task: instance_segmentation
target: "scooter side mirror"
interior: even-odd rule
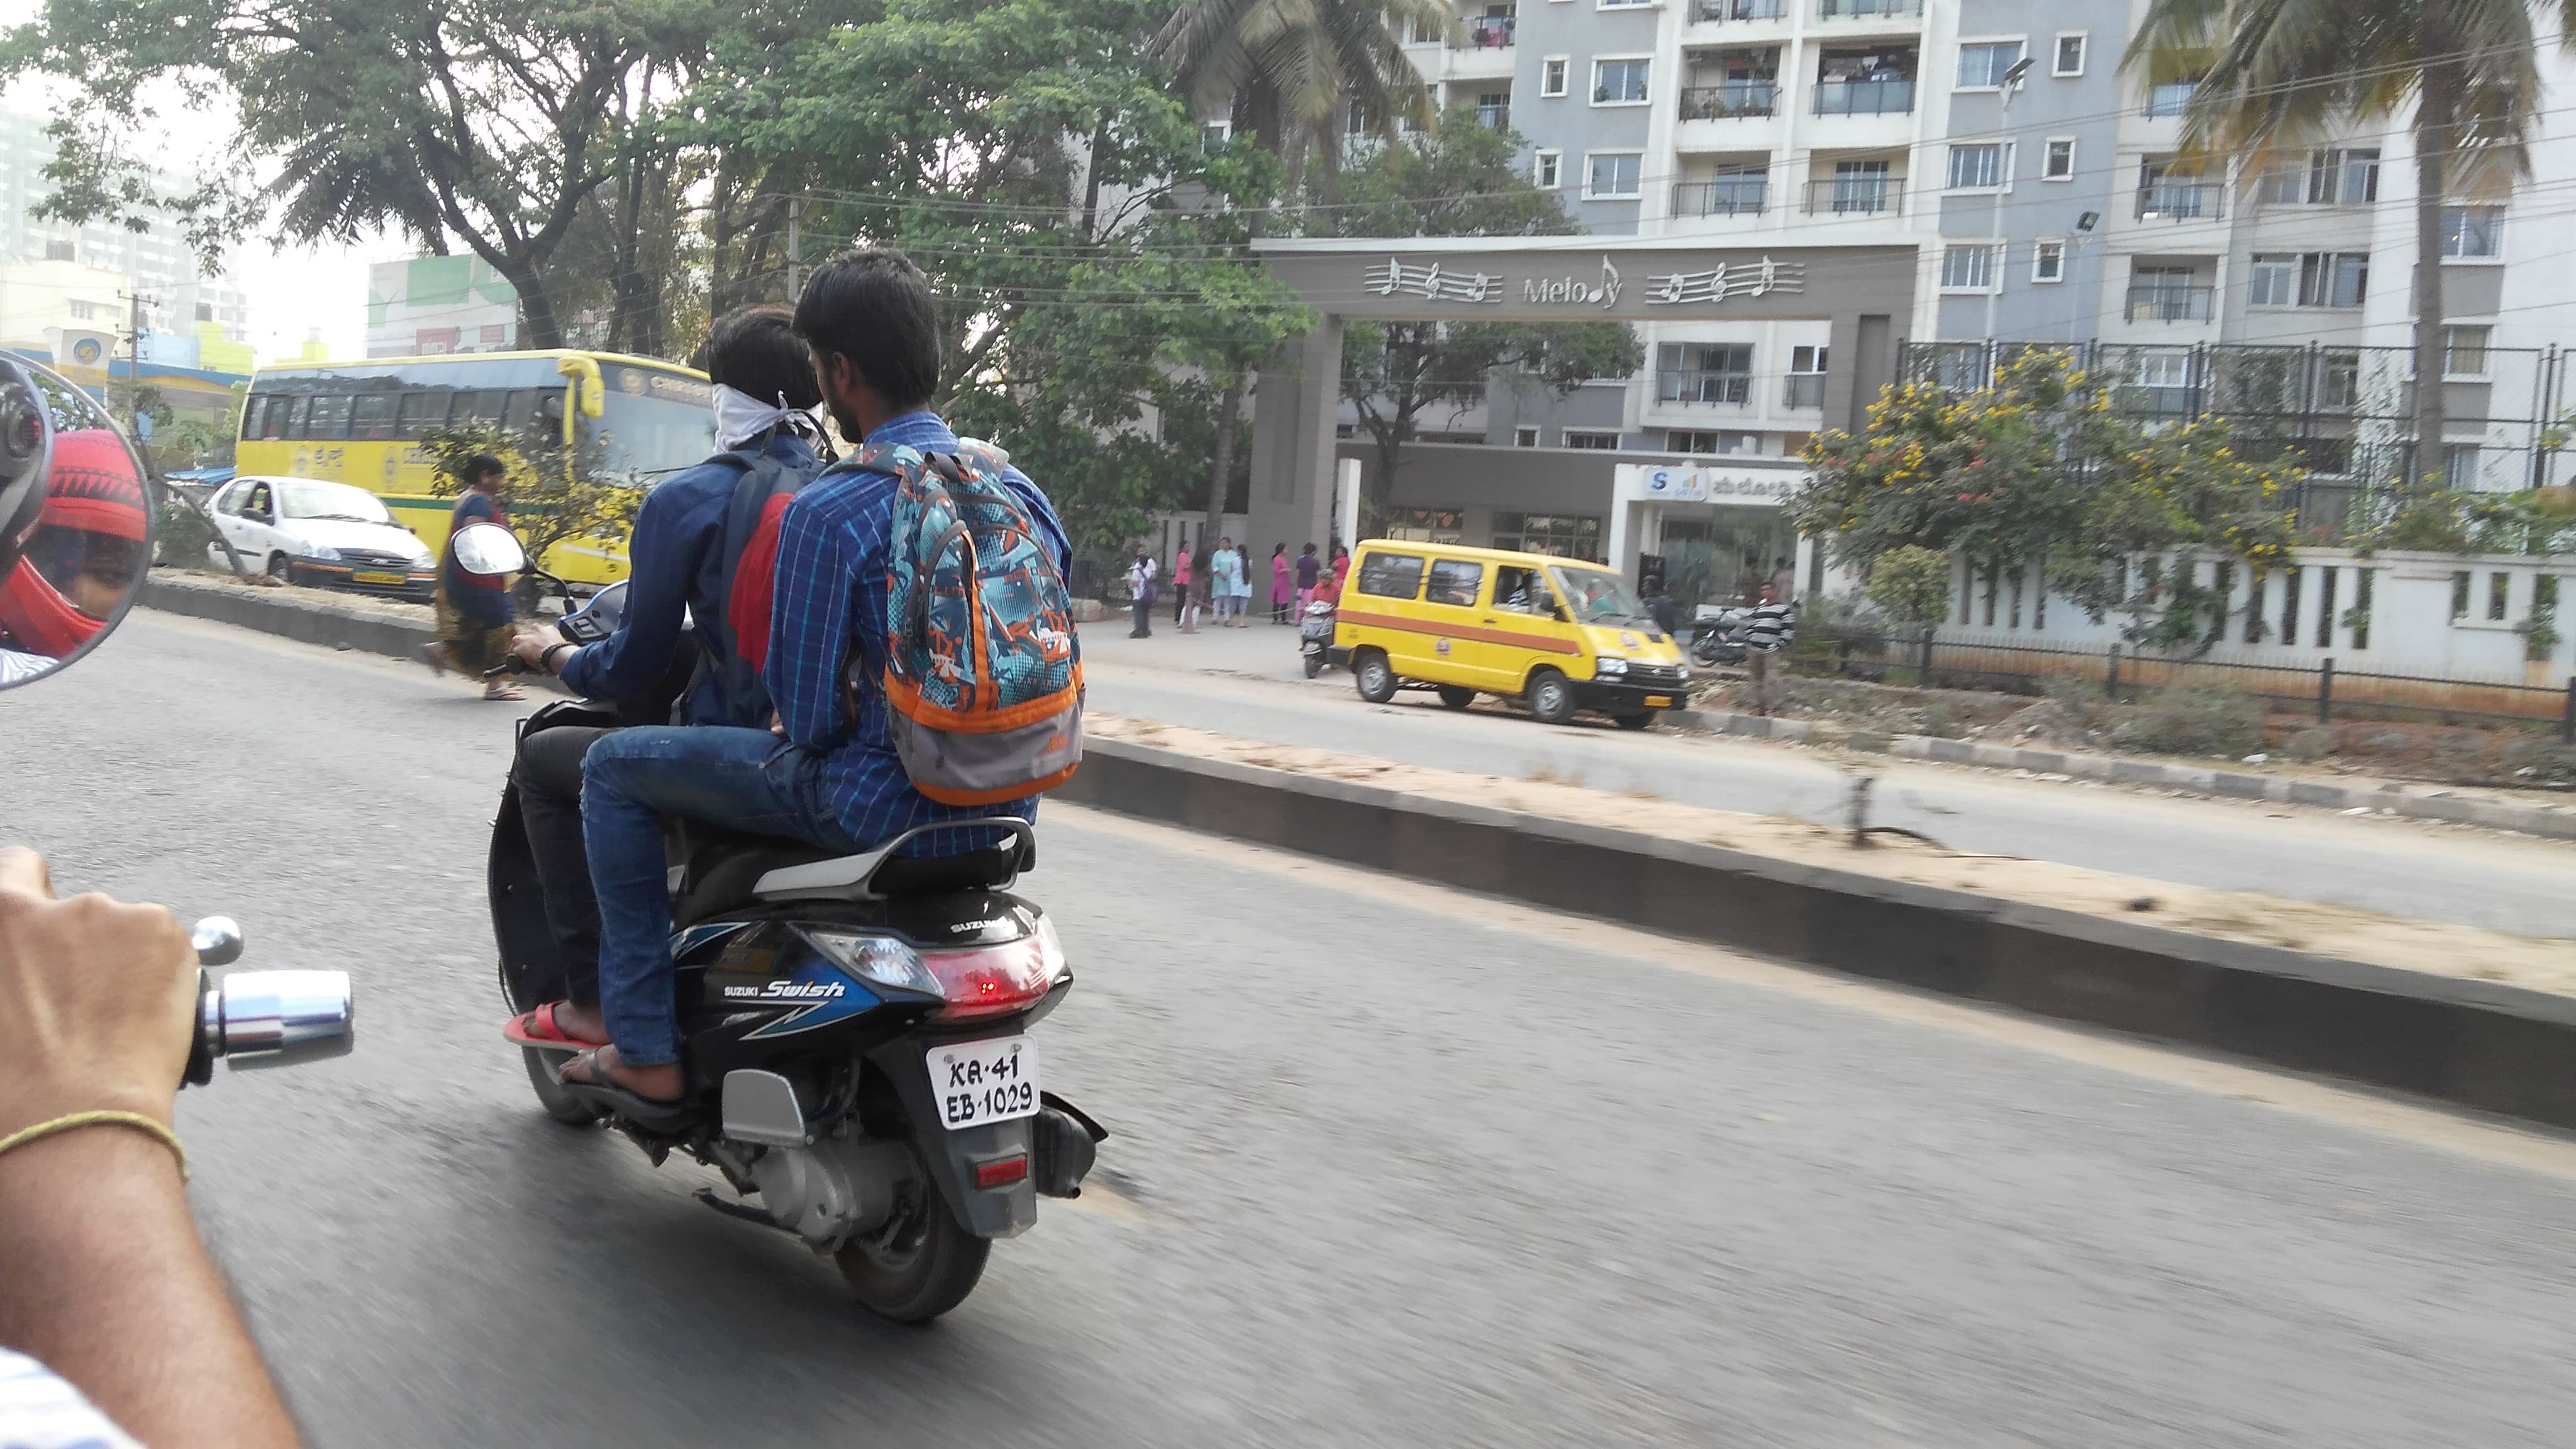
[[[153,553],[154,494],[141,462],[104,407],[87,393],[40,365],[16,358],[0,358],[0,664],[0,689],[45,677],[92,651],[119,625],[142,589]]]
[[[466,572],[480,576],[496,576],[527,568],[528,559],[518,540],[509,530],[496,524],[477,522],[458,530],[450,540],[458,565]]]

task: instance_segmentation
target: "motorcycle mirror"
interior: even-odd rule
[[[142,589],[152,554],[153,494],[139,458],[100,402],[47,368],[18,358],[0,357],[0,689],[46,677],[91,652],[120,624]]]
[[[521,544],[508,529],[492,523],[473,523],[456,532],[450,540],[458,565],[467,572],[482,576],[495,576],[519,571],[527,567],[528,561]]]

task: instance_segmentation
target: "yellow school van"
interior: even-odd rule
[[[1683,654],[1617,574],[1598,565],[1535,554],[1406,541],[1374,540],[1359,544],[1336,620],[1336,653],[1346,652],[1362,698],[1384,704],[1405,688],[1432,689],[1452,709],[1465,709],[1482,692],[1521,701],[1542,722],[1563,724],[1585,709],[1605,714],[1624,728],[1644,728],[1660,711],[1684,705],[1688,674]]]

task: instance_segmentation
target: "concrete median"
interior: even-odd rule
[[[1124,740],[1093,739],[1081,769],[1056,799],[1930,991],[2349,1078],[2563,1127],[2576,1126],[2576,998],[2480,980],[2437,975],[2209,937],[1693,843],[1199,756]]]

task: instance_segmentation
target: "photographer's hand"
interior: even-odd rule
[[[49,1132],[0,1154],[0,1343],[42,1360],[143,1443],[274,1449],[296,1443],[295,1431],[194,1229],[177,1156],[158,1134],[112,1122]],[[197,969],[187,934],[164,908],[122,905],[94,895],[55,901],[42,859],[11,847],[0,851],[0,1139],[82,1112],[133,1113],[167,1128],[191,1038]]]

